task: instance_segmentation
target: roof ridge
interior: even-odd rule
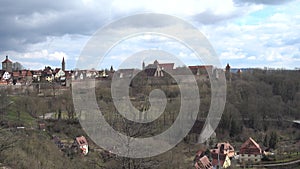
[[[250,137],[249,136],[249,140],[258,148],[260,148],[260,146],[255,140]]]

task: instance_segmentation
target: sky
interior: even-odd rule
[[[14,62],[20,62],[26,69],[42,69],[46,66],[60,67],[62,58],[66,59],[66,69],[75,69],[82,51],[95,33],[105,26],[122,18],[143,13],[157,13],[170,15],[181,19],[196,27],[207,39],[214,49],[223,68],[228,63],[235,68],[262,68],[266,67],[292,69],[300,67],[300,14],[299,10],[300,0],[212,0],[208,1],[190,0],[179,1],[167,0],[154,0],[148,1],[136,0],[66,0],[57,2],[48,0],[39,1],[33,0],[0,0],[0,19],[0,59],[4,60],[6,55]],[[140,36],[125,37],[117,44],[103,57],[103,61],[98,65],[97,69],[110,68],[111,65],[116,69],[130,56],[145,50],[164,50],[176,56],[186,65],[194,65],[205,64],[195,58],[195,54],[179,42],[164,36],[150,35],[138,35]],[[154,23],[141,22],[142,27],[154,27]],[[146,64],[153,62],[154,56],[145,60]],[[129,30],[129,25],[124,25],[124,30]]]

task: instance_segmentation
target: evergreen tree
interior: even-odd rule
[[[239,134],[240,132],[239,131],[239,127],[237,125],[235,120],[232,120],[231,123],[230,129],[230,133],[229,133],[231,138],[232,137],[233,137]]]
[[[270,136],[269,145],[269,147],[275,149],[277,145],[278,141],[278,137],[276,132],[273,131]]]
[[[269,146],[269,139],[267,133],[264,138],[263,144],[266,148],[267,147]]]

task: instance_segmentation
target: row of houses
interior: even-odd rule
[[[70,86],[72,80],[83,80],[89,78],[105,78],[115,76],[119,78],[131,78],[138,72],[143,71],[147,77],[163,77],[167,74],[178,75],[184,75],[190,73],[203,80],[209,80],[209,76],[214,75],[212,76],[219,79],[219,75],[218,71],[222,71],[224,70],[215,68],[211,65],[200,65],[185,67],[180,67],[174,68],[175,63],[159,63],[156,59],[153,63],[146,66],[144,62],[142,64],[142,70],[136,69],[120,69],[115,72],[111,66],[111,70],[65,70],[65,61],[63,57],[61,64],[61,68],[57,68],[53,69],[48,66],[41,70],[17,70],[13,69],[13,62],[6,55],[6,59],[2,63],[2,70],[0,70],[0,84],[26,85],[30,85],[34,82],[55,82],[59,83],[64,86]]]
[[[57,68],[53,69],[49,66],[45,66],[45,68],[41,70],[28,70],[24,69],[20,70],[16,69],[13,69],[13,62],[6,55],[6,59],[2,62],[2,70],[0,70],[0,85],[25,85],[27,86],[32,84],[33,83],[42,83],[53,82],[61,84],[63,86],[69,86],[71,85],[71,81],[74,80],[80,79],[82,80],[86,78],[105,78],[109,76],[109,72],[110,73],[114,71],[112,69],[110,72],[106,70],[96,71],[98,70],[65,70],[65,60],[64,58],[62,59],[61,68]]]
[[[217,145],[214,148],[210,150],[210,158],[203,152],[205,151],[199,151],[196,155],[194,162],[194,167],[197,169],[208,169],[223,168],[227,168],[231,165],[231,161],[233,158],[239,161],[240,164],[256,163],[260,162],[263,156],[263,152],[259,144],[254,140],[250,137],[249,139],[242,144],[239,150],[239,152],[235,152],[234,147],[227,142],[215,144]]]

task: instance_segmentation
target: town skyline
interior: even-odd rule
[[[47,65],[57,68],[63,56],[68,62],[67,69],[72,69],[76,67],[76,63],[81,51],[95,32],[104,26],[123,17],[146,12],[161,13],[178,17],[194,25],[208,40],[214,48],[223,68],[228,62],[235,67],[244,68],[264,67],[293,69],[300,66],[299,35],[298,29],[300,25],[298,8],[300,0],[276,1],[228,0],[221,2],[215,1],[208,3],[193,0],[183,1],[176,3],[169,2],[151,1],[151,3],[130,1],[125,3],[121,1],[106,2],[102,1],[84,0],[74,2],[65,2],[59,5],[51,1],[46,1],[42,3],[36,3],[32,1],[15,3],[2,0],[1,5],[9,7],[2,10],[0,18],[5,26],[0,29],[0,55],[4,57],[8,55],[12,60],[22,63],[25,68],[39,69]],[[108,67],[112,65],[117,68],[124,59],[139,51],[146,49],[159,49],[167,51],[178,57],[187,65],[204,64],[199,61],[196,62],[192,53],[183,49],[175,42],[167,38],[145,35],[130,38],[117,45],[106,57],[110,64],[102,67]],[[145,23],[144,27],[152,27]],[[124,30],[130,28],[125,26]]]
[[[114,168],[130,169],[175,168],[213,169],[272,168],[300,168],[300,0],[212,0],[208,1],[192,0],[125,0],[65,0],[61,1],[41,0],[0,0],[0,22],[0,169],[28,168],[32,169],[51,168],[109,169]]]
[[[51,65],[44,65],[43,67],[37,68],[24,67],[24,66],[21,62],[17,61],[11,60],[8,55],[4,56],[2,60],[3,63],[6,59],[10,59],[8,60],[12,61],[13,66],[11,67],[16,67],[16,68],[12,70],[42,70],[48,67],[52,68],[53,69],[60,69],[62,66],[62,61],[67,62],[67,60],[63,57],[61,61],[56,63],[55,66]],[[131,65],[119,68],[114,66],[115,65],[111,65],[107,67],[97,68],[91,68],[94,70],[108,70],[112,68],[115,70],[124,69],[136,69],[143,70],[143,64],[147,64],[147,65],[151,64],[156,61],[162,61],[157,59],[148,59],[146,63],[146,61],[141,62],[140,66],[134,66],[130,67]],[[289,69],[288,68],[280,67],[276,67],[278,68],[263,66],[265,67],[234,67],[234,65],[231,69],[234,71],[250,69],[279,70],[299,70],[300,68],[297,67]],[[174,63],[171,61],[169,62],[165,60],[162,60],[166,62],[163,62],[162,63],[173,63],[174,65],[174,69],[183,67],[200,66],[212,66],[215,67],[213,68],[224,69],[225,71],[226,65],[230,64],[230,66],[233,66],[229,63],[228,63],[223,67],[218,67],[214,65],[206,64],[200,64],[182,65]],[[65,68],[67,71],[82,70],[90,70],[88,69],[80,69],[75,67],[73,68],[69,68],[71,67],[67,65],[69,64],[65,64]],[[0,70],[4,70],[3,69],[2,65]]]

